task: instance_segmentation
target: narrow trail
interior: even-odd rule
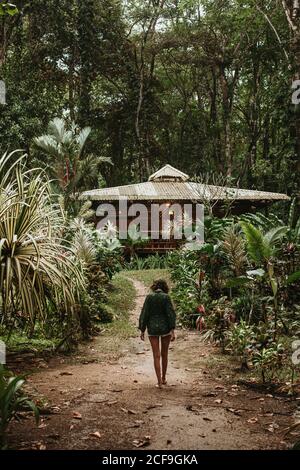
[[[31,375],[28,383],[37,396],[44,396],[50,407],[50,414],[43,416],[40,426],[36,428],[31,417],[25,423],[14,423],[10,430],[10,442],[13,447],[27,449],[126,449],[141,448],[158,449],[270,449],[287,448],[284,439],[284,430],[291,422],[291,415],[295,406],[291,401],[281,397],[275,397],[246,389],[234,382],[228,365],[223,365],[222,360],[216,349],[202,342],[197,333],[180,331],[170,350],[168,377],[169,385],[161,390],[156,388],[150,347],[147,337],[145,343],[138,339],[138,334],[125,342],[117,357],[103,354],[101,335],[81,354],[72,359],[57,358],[44,365],[45,368]],[[136,291],[136,304],[130,320],[136,324],[147,290],[141,282],[133,280]]]

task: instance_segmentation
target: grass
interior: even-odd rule
[[[128,347],[126,340],[137,336],[137,328],[130,320],[130,316],[135,304],[136,292],[132,282],[121,273],[119,273],[112,278],[112,287],[108,294],[108,298],[107,305],[114,311],[115,319],[112,323],[103,324],[104,329],[102,333],[96,338],[96,342],[94,348],[101,353],[101,357],[106,356],[108,360],[111,359],[117,359],[124,354],[124,347]]]
[[[136,330],[133,324],[129,320],[130,314],[134,307],[135,303],[136,292],[132,282],[122,275],[121,273],[115,275],[112,281],[112,290],[109,292],[107,305],[115,312],[115,320],[111,323],[105,325],[108,333],[112,335],[117,335],[124,339],[130,337]]]
[[[128,277],[138,280],[144,283],[146,287],[150,288],[150,287],[155,279],[163,278],[164,279],[170,284],[171,284],[170,275],[169,271],[166,269],[151,269],[149,270],[136,270],[124,271]]]
[[[50,339],[38,336],[29,338],[27,335],[21,332],[13,332],[9,337],[5,333],[0,335],[0,340],[4,342],[8,351],[13,352],[31,351],[36,353],[46,351],[54,351],[60,339],[56,338],[52,338]]]

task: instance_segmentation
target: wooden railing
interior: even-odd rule
[[[136,247],[136,252],[139,253],[155,253],[173,251],[177,249],[181,246],[182,242],[181,240],[150,240],[150,241],[137,248]]]

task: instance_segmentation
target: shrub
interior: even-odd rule
[[[277,343],[273,342],[268,348],[263,347],[262,349],[258,350],[259,349],[254,350],[252,360],[254,367],[258,369],[261,375],[263,383],[265,383],[266,379],[270,380],[274,378],[274,376],[279,370],[282,366],[282,362],[284,350],[282,343]]]
[[[109,323],[113,321],[114,319],[115,313],[113,309],[109,305],[103,304],[99,303],[101,304],[98,304],[98,318],[101,323]]]
[[[39,419],[39,413],[36,405],[21,391],[25,381],[23,376],[14,376],[5,369],[3,365],[0,364],[0,445],[2,449],[6,447],[6,430],[11,420],[15,417],[17,412],[24,409],[31,410],[34,414],[37,423]]]
[[[24,167],[25,163],[25,155],[14,161],[15,153],[5,154],[0,158],[0,298],[2,323],[12,323],[18,315],[22,315],[25,323],[29,323],[32,330],[37,319],[45,320],[49,306],[56,313],[62,312],[71,318],[80,289],[83,289],[83,278],[75,263],[72,245],[60,239],[64,222],[59,208],[54,204],[48,180],[44,172],[37,170],[26,171]]]
[[[232,352],[240,358],[242,367],[247,369],[249,368],[248,361],[252,351],[255,341],[255,333],[253,325],[249,325],[242,319],[239,324],[234,324],[228,333],[228,345]]]

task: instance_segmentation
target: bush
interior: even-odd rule
[[[171,295],[175,303],[178,316],[181,323],[186,326],[195,326],[195,322],[198,315],[197,308],[201,302],[201,304],[208,302],[207,287],[207,280],[203,276],[204,274],[201,270],[201,266],[199,260],[199,252],[187,251],[182,250],[171,254],[169,258],[171,278],[174,283]]]
[[[254,367],[260,372],[262,379],[263,383],[265,383],[267,379],[272,380],[282,366],[283,362],[283,357],[284,349],[282,344],[273,342],[268,348],[263,347],[262,349],[258,350],[259,349],[254,350],[252,360]]]
[[[15,417],[17,412],[24,409],[33,411],[37,423],[39,419],[39,412],[36,406],[22,391],[25,380],[23,376],[14,376],[4,368],[4,366],[0,364],[0,445],[1,449],[6,448],[7,445],[6,440],[6,430],[11,420]]]
[[[99,322],[104,323],[109,323],[113,321],[114,320],[114,316],[115,314],[113,309],[109,305],[103,304],[98,304],[98,316]]]
[[[0,314],[1,323],[14,328],[20,319],[31,333],[37,320],[44,321],[49,309],[58,315],[62,312],[71,319],[79,292],[83,287],[83,277],[75,262],[72,247],[69,243],[61,239],[64,226],[64,220],[53,199],[49,181],[44,172],[38,169],[34,169],[29,172],[24,169],[25,156],[21,156],[16,162],[14,154],[4,154],[0,159],[0,303],[1,307]]]
[[[135,254],[130,261],[124,265],[124,268],[128,270],[142,270],[161,269],[165,269],[169,267],[171,256],[171,254],[161,255],[157,252],[156,254],[143,257],[141,257]]]
[[[249,325],[242,319],[239,324],[234,324],[228,333],[228,345],[234,355],[236,355],[240,358],[241,362],[242,368],[249,368],[248,361],[255,343],[255,333],[253,325]]]

